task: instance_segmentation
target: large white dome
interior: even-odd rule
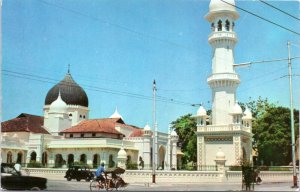
[[[62,100],[60,92],[59,93],[59,94],[56,100],[51,103],[50,107],[49,112],[62,113],[67,113],[67,104]]]
[[[234,8],[235,4],[235,1],[233,0],[224,0],[229,3],[228,4],[220,0],[211,0],[211,1],[209,5],[209,11],[212,12],[227,10],[228,11],[236,11],[235,6]]]

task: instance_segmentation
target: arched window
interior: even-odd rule
[[[232,31],[234,28],[235,24],[236,23],[232,22]]]
[[[87,161],[86,156],[85,154],[81,154],[80,157],[80,162],[86,164]]]
[[[23,153],[22,152],[18,152],[17,157],[17,161],[16,162],[20,164],[22,163],[23,155]]]
[[[93,157],[93,168],[97,168],[97,167],[100,163],[100,155],[98,154],[94,154]]]
[[[226,19],[225,26],[226,31],[229,31],[230,29],[230,22],[227,20]]]
[[[218,22],[218,31],[222,31],[222,21],[220,19]]]
[[[211,30],[214,31],[215,31],[215,27],[214,23],[211,23]]]
[[[12,152],[10,150],[7,154],[7,163],[12,163]]]
[[[37,156],[36,152],[32,152],[30,156],[30,161],[36,161],[36,156]]]
[[[74,155],[73,154],[69,154],[68,157],[68,159],[67,161],[69,168],[72,164],[73,166],[74,160]]]
[[[62,166],[64,163],[64,161],[61,154],[56,154],[55,159],[55,167],[58,168],[62,167]]]
[[[108,167],[111,168],[115,166],[115,162],[113,160],[113,156],[111,153],[109,156],[109,163]]]

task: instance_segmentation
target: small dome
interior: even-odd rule
[[[81,106],[88,107],[88,98],[85,92],[82,87],[79,86],[73,79],[70,73],[67,73],[64,79],[62,80],[48,91],[45,101],[45,105],[49,105],[57,99],[59,92],[61,93],[61,96],[64,101],[69,105],[77,105]]]
[[[149,125],[147,123],[145,127],[144,126],[144,131],[150,131],[151,129]]]
[[[227,0],[225,1],[229,3],[228,4],[220,0],[211,0],[209,6],[209,11],[212,12],[227,10],[230,11],[236,11],[235,7],[234,7],[235,5],[235,1],[233,0]]]
[[[49,112],[64,113],[67,113],[67,104],[63,101],[61,97],[60,92],[59,93],[59,94],[56,100],[51,103],[50,107]]]
[[[175,130],[172,130],[171,135],[172,136],[178,136]]]
[[[197,116],[207,116],[207,113],[203,106],[201,105],[197,111]]]
[[[220,147],[219,150],[216,154],[216,159],[219,160],[225,160],[225,155],[223,151],[222,151]]]
[[[243,114],[242,109],[238,103],[239,102],[236,102],[231,113],[231,114],[235,115],[236,114]]]
[[[127,158],[127,154],[126,151],[125,151],[123,146],[122,146],[118,153],[117,159],[118,158],[122,158],[126,159]]]
[[[117,109],[117,107],[115,111],[110,117],[111,118],[119,118],[123,119],[123,118],[119,113]]]
[[[244,119],[252,119],[253,118],[252,115],[251,111],[247,108],[246,109],[244,112],[243,120]]]

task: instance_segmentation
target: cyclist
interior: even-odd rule
[[[103,184],[105,181],[105,179],[103,175],[101,174],[104,173],[105,169],[105,164],[102,162],[101,164],[97,169],[95,173],[96,177],[97,177],[97,181],[101,181]]]

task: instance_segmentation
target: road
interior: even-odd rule
[[[236,183],[228,183],[224,184],[218,183],[197,184],[193,183],[189,184],[185,184],[181,183],[175,184],[160,183],[156,184],[148,183],[150,184],[140,183],[131,183],[124,191],[241,191],[241,185]],[[47,191],[89,191],[89,182],[82,181],[78,182],[74,180],[70,181],[59,180],[53,179],[48,179],[48,187]],[[254,191],[299,191],[295,188],[291,188],[291,183],[262,183],[262,184],[254,186]]]

